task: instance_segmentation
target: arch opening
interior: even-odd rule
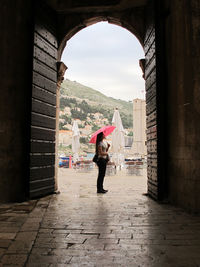
[[[147,167],[144,168],[146,156],[146,148],[145,125],[146,121],[144,93],[144,83],[142,82],[142,90],[138,89],[138,90],[142,91],[142,95],[141,97],[141,92],[137,92],[139,93],[134,97],[134,93],[132,99],[129,98],[129,100],[131,108],[131,117],[133,116],[133,110],[132,103],[134,98],[135,98],[135,104],[134,102],[135,108],[134,110],[135,122],[137,119],[137,125],[135,128],[141,128],[136,131],[135,135],[134,150],[132,144],[133,144],[133,140],[129,140],[131,143],[128,148],[125,148],[125,157],[127,161],[131,164],[127,165],[123,164],[124,171],[125,171],[125,167],[127,168],[126,173],[129,173],[129,175],[136,175],[136,171],[140,176],[142,171],[143,175],[145,172],[145,178],[146,176],[146,170],[143,170]],[[134,39],[133,47],[133,51],[134,50],[134,46],[136,46],[136,41],[139,48],[140,47],[140,51],[140,55],[134,63],[135,63],[134,67],[138,68],[138,72],[136,76],[139,75],[139,79],[142,81],[145,81],[142,78],[142,74],[141,70],[139,66],[139,59],[144,56],[143,48],[136,38],[135,39],[131,32],[130,31],[126,33],[129,37],[130,39]],[[70,80],[76,80],[76,84],[71,84],[74,82],[70,81],[64,81],[64,82],[61,86],[61,105],[62,105],[61,109],[62,115],[61,114],[62,119],[67,117],[67,113],[65,114],[64,115],[63,105],[64,99],[63,101],[63,96],[65,89],[66,85],[69,91],[70,86],[78,86],[78,82],[80,82],[79,78],[74,77]],[[81,39],[75,36],[81,35],[79,34],[85,35],[84,30],[86,30],[90,28],[94,28],[92,32],[98,31],[98,26],[96,30],[95,25],[97,26],[101,24],[106,24],[104,23],[96,23],[93,21],[83,30],[84,31],[80,31],[77,35],[73,35],[74,37],[70,39],[68,45],[70,45],[70,41],[71,41],[71,43],[74,38],[79,39],[75,41],[77,42],[81,43]],[[70,62],[68,63],[69,58],[65,60],[64,54],[65,56],[65,50],[69,55],[69,53],[74,50],[70,49],[68,52],[69,46],[68,48],[67,44],[63,54],[62,55],[62,61],[68,66],[68,70],[65,76],[68,80],[69,78],[68,73],[70,70]],[[68,109],[68,117],[69,117],[70,117],[70,122],[68,118],[67,120],[68,124],[66,126],[67,130],[72,127],[72,124],[75,119],[74,114],[72,114]],[[136,164],[136,159],[141,159],[142,155],[143,154],[144,159],[142,162],[143,165],[142,168],[137,168]],[[64,137],[65,134],[62,128],[62,132],[60,131],[60,144],[60,146],[62,142],[62,148],[63,150]],[[116,26],[116,22],[114,25],[112,22],[112,27],[108,23],[105,27],[111,27],[112,29],[119,28],[118,26],[122,26],[120,25]],[[124,56],[123,55],[119,57],[119,51],[118,54],[115,50],[115,57],[120,63],[120,59]],[[91,155],[94,153],[94,146],[90,146],[90,148],[88,147],[91,151],[87,153]],[[80,123],[82,123],[78,117],[79,126],[81,127],[80,131],[85,130],[82,124]],[[134,87],[134,73],[133,71],[132,76],[133,76],[132,83],[132,87]],[[112,117],[105,123],[110,124],[112,123]],[[120,112],[122,112],[123,117],[122,119],[122,123],[124,118],[123,109],[119,108]],[[92,127],[89,128],[91,129],[87,132],[87,136],[88,135],[92,133]],[[68,146],[70,146],[71,142],[71,138],[69,135],[68,143],[69,141]],[[109,95],[115,98],[116,98],[114,92]],[[124,64],[125,65],[120,67],[127,69],[129,67]],[[132,135],[131,134],[135,131],[132,129],[134,131],[129,132],[127,137]],[[81,57],[75,59],[80,62],[82,61]],[[131,118],[131,125],[132,124],[130,128],[132,128],[133,122],[133,118]],[[105,63],[106,65],[109,60],[110,59],[105,59]],[[94,86],[88,86],[98,90],[96,85],[96,87],[96,89],[94,84]],[[99,65],[99,70],[104,67],[102,66],[104,65]],[[72,155],[71,146],[67,153],[71,152]],[[104,43],[105,49],[106,50],[107,48],[106,43]],[[87,78],[85,78],[85,83],[87,86]],[[127,129],[127,125],[124,125],[127,131],[131,129]],[[94,46],[94,40],[90,41]],[[144,132],[142,138],[141,135],[141,131]],[[126,32],[126,28],[125,30],[123,26],[123,32]],[[76,44],[74,41],[73,43],[70,47],[72,47],[74,43],[76,46]],[[82,98],[82,101],[87,101],[86,99]],[[133,60],[134,56],[129,55]],[[91,64],[90,60],[86,65]],[[100,76],[106,79],[101,73]],[[96,77],[92,72],[91,75],[92,76]],[[111,114],[112,116],[114,112],[114,108]],[[142,123],[138,121],[139,120],[141,120],[142,118]],[[69,133],[68,131],[68,135],[72,134],[71,132]],[[83,77],[84,76],[86,76],[84,71]],[[74,102],[74,100],[71,95],[71,98]],[[81,137],[83,142],[84,137]],[[93,124],[93,131],[95,130]],[[87,33],[86,37],[89,38]],[[66,39],[69,38],[69,34]],[[137,50],[135,47],[135,51],[136,50],[139,51],[139,49]],[[73,54],[76,54],[75,50]],[[97,66],[93,67],[95,66],[92,67],[93,69]],[[71,103],[67,103],[67,105],[70,104]],[[99,129],[101,125],[99,124]],[[132,164],[130,163],[134,164],[136,165],[130,165]],[[97,55],[99,51],[98,52],[96,51]],[[70,96],[68,99],[70,100]],[[66,138],[65,141],[67,143]],[[69,153],[68,155],[68,159],[69,157]],[[135,162],[133,162],[133,158],[134,160]],[[122,50],[121,53],[123,54]],[[80,165],[79,161],[78,164]],[[112,38],[111,35],[110,38]],[[79,52],[76,53],[79,54]],[[86,56],[85,53],[84,56]],[[120,90],[123,91],[123,89]],[[90,118],[87,119],[90,120]],[[115,75],[118,76],[120,75]],[[131,93],[126,93],[129,94]],[[131,136],[130,139],[132,138]],[[127,140],[128,142],[128,137]],[[88,139],[87,142],[89,141]],[[86,157],[84,160],[85,161]]]

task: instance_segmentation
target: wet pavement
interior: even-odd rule
[[[200,217],[186,213],[181,209],[165,204],[159,204],[146,196],[147,184],[145,170],[143,176],[128,176],[124,170],[118,171],[117,175],[105,177],[105,188],[110,191],[105,194],[96,194],[96,169],[88,173],[83,173],[69,169],[59,169],[59,180],[60,194],[51,195],[38,200],[22,203],[0,205],[0,266],[109,266],[127,266],[184,267],[200,266]]]

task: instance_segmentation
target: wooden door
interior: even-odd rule
[[[155,8],[154,1],[150,1],[146,8],[146,32],[144,44],[145,58],[145,75],[146,85],[145,83],[146,91],[146,108],[147,122],[146,120],[147,126],[147,155],[148,153],[147,162],[147,166],[148,188],[148,194],[155,199],[159,199],[158,192],[158,164],[157,158],[158,160],[157,147],[158,143],[157,134],[157,95],[156,62],[156,42],[155,37],[156,39],[155,26]]]
[[[56,34],[56,16],[51,10],[42,4],[42,1],[37,1],[35,8],[34,44],[33,49],[33,64],[32,87],[31,127],[30,166],[29,198],[39,197],[54,192],[55,178],[55,158],[56,114],[56,99],[57,77],[57,68],[56,64],[57,60],[57,47],[58,49]]]
[[[164,200],[168,195],[168,187],[166,171],[166,156],[167,152],[166,135],[166,122],[167,118],[166,111],[166,85],[165,72],[166,74],[165,65],[165,56],[164,23],[164,10],[162,1],[149,0],[146,9],[146,32],[144,46],[145,54],[145,58],[146,102],[147,126],[147,147],[148,157],[147,162],[148,190],[148,194],[153,198],[159,200]]]

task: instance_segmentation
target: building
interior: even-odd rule
[[[146,138],[146,104],[145,100],[141,99],[134,99],[133,102],[133,140],[132,149],[134,154],[143,156],[146,155],[147,155]]]
[[[72,131],[70,130],[59,130],[59,145],[62,145],[67,146],[72,144]]]

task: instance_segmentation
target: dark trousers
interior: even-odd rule
[[[99,158],[98,162],[97,163],[99,171],[98,173],[97,184],[97,190],[102,190],[103,188],[103,183],[105,175],[106,170],[107,160],[103,158]]]

